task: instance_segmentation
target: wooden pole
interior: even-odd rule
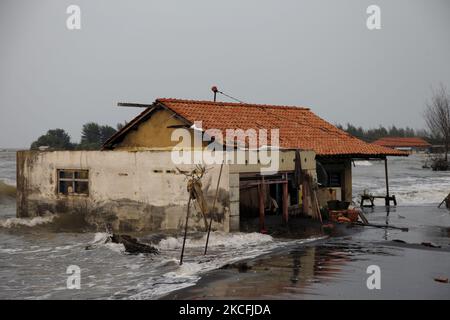
[[[185,244],[187,235],[188,222],[190,210],[190,205],[192,197],[191,198],[191,193],[189,193],[189,198],[188,202],[186,218],[185,225],[184,237],[183,242],[181,254],[180,261],[180,265],[182,265],[183,261],[184,252],[185,248]]]
[[[265,230],[265,214],[264,195],[264,181],[262,181],[262,182],[258,187],[259,208],[259,221],[260,231],[262,234]]]
[[[409,230],[409,228],[403,227],[398,227],[390,225],[386,225],[372,224],[367,224],[359,222],[354,222],[351,224],[355,225],[371,227],[380,228],[386,228],[400,230],[404,232],[408,232]]]
[[[446,196],[443,201],[439,204],[438,208],[440,208],[442,205],[443,204],[447,201],[450,196],[450,194]]]
[[[323,223],[323,221],[320,209],[320,205],[318,199],[316,190],[313,190],[315,201],[316,208],[319,221],[322,223]]]
[[[208,246],[211,229],[213,217],[213,212],[214,214],[217,199],[218,195],[219,187],[222,173],[223,165],[223,161],[221,164],[218,180],[217,183],[215,196],[210,214],[210,219],[208,229],[206,242],[205,246],[204,255],[206,255]]]
[[[389,184],[388,171],[387,158],[385,158],[385,174],[386,188],[386,192],[385,205],[388,206],[390,205],[390,199],[389,188]]]
[[[307,183],[306,174],[303,174],[302,177],[302,210],[304,215],[308,215],[309,214],[308,205],[308,201],[307,197],[308,189]]]
[[[282,188],[283,194],[282,192],[283,212],[282,214],[283,218],[283,222],[287,224],[288,222],[288,205],[289,207],[288,198],[288,188],[287,173],[286,175],[286,183],[284,183],[282,184]]]

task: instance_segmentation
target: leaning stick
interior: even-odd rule
[[[221,164],[220,171],[217,183],[216,191],[215,196],[210,214],[210,219],[207,233],[207,237],[205,246],[204,255],[206,255],[209,241],[210,233],[212,224],[213,216],[213,212],[215,211],[216,201],[218,196],[219,186],[220,183],[223,166],[223,161]]]
[[[181,254],[180,261],[180,265],[182,265],[183,261],[184,252],[185,248],[185,244],[187,235],[188,222],[190,210],[191,196],[192,195],[190,191],[189,196],[189,198],[188,202],[186,218],[185,225],[185,229],[183,242]]]
[[[354,222],[351,224],[356,225],[365,226],[369,227],[382,228],[387,228],[400,230],[404,232],[408,232],[409,230],[409,228],[403,227],[399,227],[387,225],[369,224],[367,224],[359,222]]]
[[[446,196],[443,201],[439,204],[438,208],[439,208],[443,205],[441,204],[444,204],[445,201],[449,198],[450,194]]]

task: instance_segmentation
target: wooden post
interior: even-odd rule
[[[389,184],[388,171],[387,158],[385,158],[385,175],[386,189],[386,193],[385,204],[386,206],[390,206],[390,199],[389,188]]]
[[[259,208],[259,221],[260,231],[261,233],[265,232],[265,211],[264,192],[264,181],[262,181],[262,182],[258,187]]]
[[[286,176],[286,182],[282,184],[282,192],[283,190],[282,197],[282,206],[283,206],[282,210],[283,210],[282,214],[284,223],[288,224],[288,205],[289,207],[288,198],[288,187],[287,174]]]
[[[185,246],[187,235],[188,224],[190,211],[190,207],[192,196],[191,191],[189,194],[189,198],[187,206],[187,210],[186,217],[184,234],[182,248],[180,259],[180,265],[182,265],[183,261]]]
[[[215,209],[217,199],[218,195],[221,177],[223,168],[224,162],[222,161],[221,165],[218,179],[217,184],[215,196],[213,203],[213,206],[210,212],[210,219],[207,233],[207,237],[205,246],[204,255],[206,255],[208,246],[211,229],[212,224],[213,216]]]
[[[309,215],[309,207],[308,196],[309,192],[308,187],[307,176],[308,175],[304,174],[302,176],[302,210],[304,215]]]

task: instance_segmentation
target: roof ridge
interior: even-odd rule
[[[217,102],[206,100],[192,100],[188,99],[166,98],[157,98],[155,102],[165,103],[163,102],[174,103],[182,103],[210,105],[225,106],[239,106],[263,108],[281,108],[301,110],[310,110],[309,107],[289,105],[282,105],[264,104],[248,103],[226,102]]]

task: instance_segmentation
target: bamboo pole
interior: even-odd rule
[[[180,265],[182,265],[183,261],[184,252],[185,248],[185,244],[187,235],[188,222],[190,210],[190,205],[192,197],[191,196],[191,191],[189,194],[189,198],[188,202],[186,218],[185,225],[185,230],[184,235],[182,248],[180,260]]]
[[[387,158],[385,158],[385,174],[386,192],[385,205],[388,206],[390,206],[390,199],[389,184],[388,171]]]
[[[264,185],[262,182],[258,187],[259,208],[259,221],[260,231],[262,234],[265,230],[265,214],[264,195]]]
[[[283,193],[282,194],[283,209],[282,211],[283,221],[286,225],[288,222],[288,205],[289,207],[288,198],[288,186],[287,173],[286,175],[286,184],[285,182],[282,186]]]
[[[382,228],[387,228],[400,230],[404,232],[408,232],[409,230],[409,228],[403,227],[399,227],[387,225],[369,224],[367,224],[359,222],[354,222],[351,224],[356,225],[365,226],[369,227]]]
[[[218,179],[217,184],[215,196],[210,214],[210,219],[207,233],[207,237],[205,246],[204,255],[206,255],[208,246],[211,229],[213,217],[213,213],[215,209],[217,199],[218,195],[219,187],[222,173],[223,165],[224,164],[222,161],[221,165]]]

